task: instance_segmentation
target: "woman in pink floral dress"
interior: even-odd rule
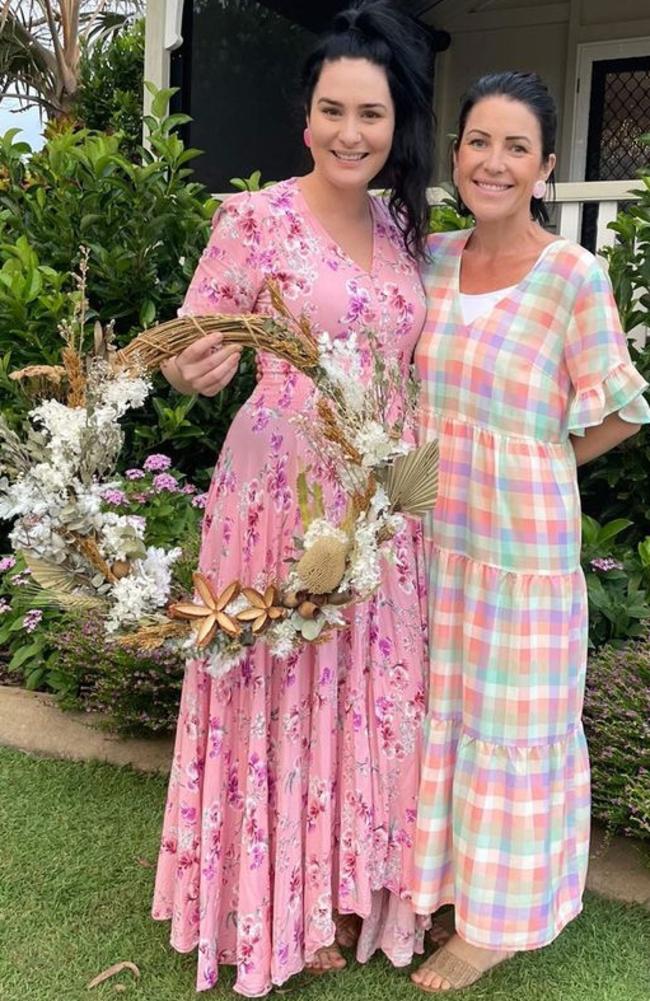
[[[363,962],[379,947],[395,965],[407,965],[422,942],[422,920],[415,917],[409,901],[424,705],[424,601],[418,569],[419,527],[414,521],[394,542],[395,559],[373,599],[348,611],[346,627],[325,643],[280,658],[261,644],[235,669],[202,659],[187,664],[155,891],[153,917],[172,920],[171,944],[182,953],[198,947],[198,990],[215,985],[220,964],[236,964],[235,990],[250,997],[262,995],[308,965],[320,973],[346,964],[338,948],[335,912],[360,918],[356,957]],[[273,277],[294,314],[305,313],[316,332],[327,331],[333,339],[356,334],[366,379],[372,369],[367,330],[372,329],[385,356],[396,359],[406,376],[426,310],[416,262],[426,233],[431,128],[426,47],[413,26],[384,3],[370,3],[341,16],[306,66],[307,142],[314,158],[314,172],[263,191],[231,196],[215,218],[212,235],[189,288],[182,314],[272,312],[263,283]],[[301,469],[322,486],[328,517],[341,519],[348,501],[328,466],[309,446],[294,417],[313,419],[314,389],[309,380],[284,362],[260,356],[261,380],[233,422],[217,465],[207,501],[199,566],[218,592],[235,579],[258,588],[286,576],[286,561],[294,558],[294,537],[303,534],[295,482]],[[212,334],[176,358],[165,373],[179,391],[215,394],[233,373],[237,356]],[[395,195],[393,211],[368,194],[368,184],[384,166]]]

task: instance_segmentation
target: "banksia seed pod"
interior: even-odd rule
[[[296,567],[297,573],[306,590],[313,594],[327,594],[335,590],[341,581],[345,572],[348,543],[330,536],[323,536],[315,541],[311,548],[304,553]]]

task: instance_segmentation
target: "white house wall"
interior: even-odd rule
[[[435,112],[438,120],[437,137],[437,179],[449,179],[448,156],[449,134],[454,132],[461,97],[472,80],[487,72],[514,69],[535,70],[545,80],[558,105],[560,116],[559,157],[558,174],[560,180],[571,180],[570,168],[575,104],[578,46],[585,43],[650,36],[650,0],[570,0],[564,3],[534,0],[440,0],[424,18],[436,27],[449,31],[452,40],[450,48],[437,57],[436,72]]]
[[[544,78],[557,102],[560,113],[560,130],[558,175],[560,180],[573,180],[570,169],[574,124],[578,46],[602,41],[650,37],[650,0],[502,0],[438,0],[422,17],[438,28],[448,30],[452,39],[450,48],[437,56],[436,72],[435,109],[438,121],[437,138],[437,180],[448,179],[448,135],[454,131],[461,96],[472,80],[484,73],[512,68],[534,70]],[[183,0],[147,0],[145,59],[145,78],[161,86],[168,86],[170,53],[181,42],[180,29]],[[146,106],[150,101],[149,94],[145,93]]]

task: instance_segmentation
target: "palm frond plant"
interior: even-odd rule
[[[37,106],[48,119],[59,119],[71,116],[79,84],[80,60],[83,46],[120,31],[143,13],[143,0],[6,0],[0,16],[0,99],[10,97],[17,99],[21,108]]]

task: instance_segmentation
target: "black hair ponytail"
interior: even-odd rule
[[[386,0],[362,0],[357,4],[336,15],[329,33],[323,36],[305,63],[302,77],[304,106],[309,113],[314,91],[324,63],[344,58],[362,58],[385,69],[395,111],[395,130],[391,151],[378,181],[390,189],[389,210],[403,236],[405,247],[414,259],[424,256],[429,217],[426,190],[431,178],[433,163],[433,57],[432,47],[423,27]]]

